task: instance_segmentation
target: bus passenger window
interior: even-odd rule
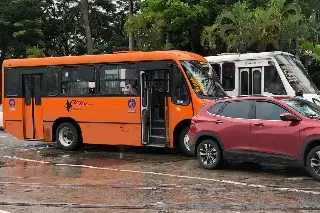
[[[5,95],[10,96],[16,96],[21,95],[20,79],[20,75],[21,75],[19,71],[14,68],[8,68],[7,70],[6,68],[5,75]]]
[[[138,79],[139,75],[137,70],[134,64],[121,64],[115,65],[111,64],[109,65],[103,65],[100,70],[100,95],[107,95],[114,96],[112,95],[131,96],[137,96],[139,92],[138,83]]]
[[[55,96],[59,94],[59,83],[58,79],[59,79],[58,71],[58,67],[48,67],[48,68],[45,74],[45,78],[47,90],[46,92],[48,96]]]
[[[173,75],[173,82],[172,86],[173,86],[171,95],[172,97],[172,102],[176,104],[183,105],[188,105],[190,101],[189,89],[187,85],[186,81],[179,68],[175,65],[174,64],[172,73]]]
[[[80,65],[78,66],[67,66],[63,67],[62,74],[62,81],[61,83],[62,95],[67,96],[83,96],[94,95],[95,93],[95,88],[93,83],[95,82],[95,71],[94,66],[86,65]]]
[[[222,66],[222,85],[224,90],[227,91],[233,91],[235,88],[235,64],[233,63],[224,63]]]
[[[264,69],[264,92],[273,93],[271,94],[278,95],[286,95],[286,92],[283,84],[281,80],[277,70],[275,66],[265,66]]]
[[[212,68],[220,81],[221,83],[221,68],[220,64],[215,64],[213,63],[211,64]],[[214,76],[214,73],[213,74]]]

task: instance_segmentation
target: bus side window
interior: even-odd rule
[[[61,83],[62,95],[67,96],[85,96],[94,95],[95,93],[95,70],[94,66],[90,65],[79,65],[75,66],[67,66],[63,67],[62,74],[62,81]]]
[[[186,81],[179,68],[175,65],[173,65],[173,69],[172,76],[173,76],[172,81],[172,91],[171,95],[172,99],[172,102],[179,105],[188,105],[190,102],[191,97],[190,99],[189,89],[187,85]]]
[[[264,69],[264,92],[273,93],[271,94],[278,95],[286,95],[286,92],[283,84],[281,80],[277,70],[275,66],[265,66]]]
[[[235,65],[236,64],[227,62],[222,65],[222,85],[224,90],[227,91],[233,91],[235,88]]]
[[[17,71],[16,68],[8,68],[10,69],[6,69],[5,72],[6,77],[5,80],[5,95],[10,96],[16,96],[21,95],[20,77],[20,73],[18,69]]]
[[[221,68],[220,64],[215,64],[213,63],[211,64],[212,68],[220,81],[221,81]],[[214,76],[214,73],[213,74]]]
[[[48,67],[47,72],[46,70],[45,77],[46,87],[47,89],[46,94],[49,96],[57,96],[59,93],[59,82],[58,67]]]
[[[135,64],[123,63],[125,64],[110,64],[101,66],[100,71],[100,86],[99,95],[108,95],[112,96],[116,95],[127,96],[137,96],[139,92],[138,81],[139,74],[136,68]]]

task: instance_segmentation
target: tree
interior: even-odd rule
[[[210,45],[206,48],[215,48],[214,44],[219,37],[227,46],[227,51],[246,52],[249,50],[254,51],[264,51],[271,45],[278,49],[282,50],[286,49],[291,51],[294,43],[298,39],[304,40],[305,32],[304,17],[301,13],[301,8],[296,4],[285,4],[286,0],[269,0],[265,7],[251,8],[246,2],[240,3],[242,2],[235,3],[231,10],[225,10],[218,16],[214,25],[205,27],[202,36],[202,45]]]
[[[141,13],[134,16],[128,19],[125,25],[126,34],[132,33],[135,35],[138,48],[145,49],[182,49],[197,52],[202,51],[200,44],[200,37],[202,29],[205,24],[212,24],[213,19],[210,17],[216,13],[211,11],[214,11],[219,7],[217,3],[213,1],[201,0],[172,0],[168,1],[156,0],[144,0],[141,4]]]
[[[81,0],[82,12],[84,23],[85,30],[85,34],[87,42],[86,44],[87,46],[87,50],[88,54],[93,54],[93,43],[92,39],[90,26],[89,19],[89,15],[88,0]]]
[[[129,50],[133,50],[134,46],[134,39],[132,31],[130,34],[129,32]],[[132,17],[133,15],[133,0],[129,0],[129,17]]]
[[[228,51],[245,52],[252,43],[252,35],[251,37],[253,23],[252,22],[252,14],[246,3],[236,3],[229,12],[229,10],[224,11],[217,17],[215,25],[210,26],[205,28],[202,34],[202,44],[204,45],[208,44],[211,45],[207,48],[214,48],[215,46],[214,44],[219,36],[223,40],[226,45]]]

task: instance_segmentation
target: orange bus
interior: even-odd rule
[[[112,54],[16,59],[4,60],[3,65],[2,80],[4,123],[4,130],[10,134],[22,140],[33,140],[56,141],[59,147],[66,150],[74,150],[80,143],[93,144],[168,147],[180,146],[183,152],[190,154],[186,141],[191,117],[196,114],[202,105],[206,102],[226,95],[219,82],[208,75],[207,66],[208,62],[202,56],[183,51],[173,50],[169,51],[139,52],[120,52]]]

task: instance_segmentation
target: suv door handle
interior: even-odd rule
[[[217,124],[219,124],[223,123],[223,121],[219,120],[217,120],[213,121]]]
[[[260,127],[264,126],[264,124],[262,123],[254,123],[254,125]]]

